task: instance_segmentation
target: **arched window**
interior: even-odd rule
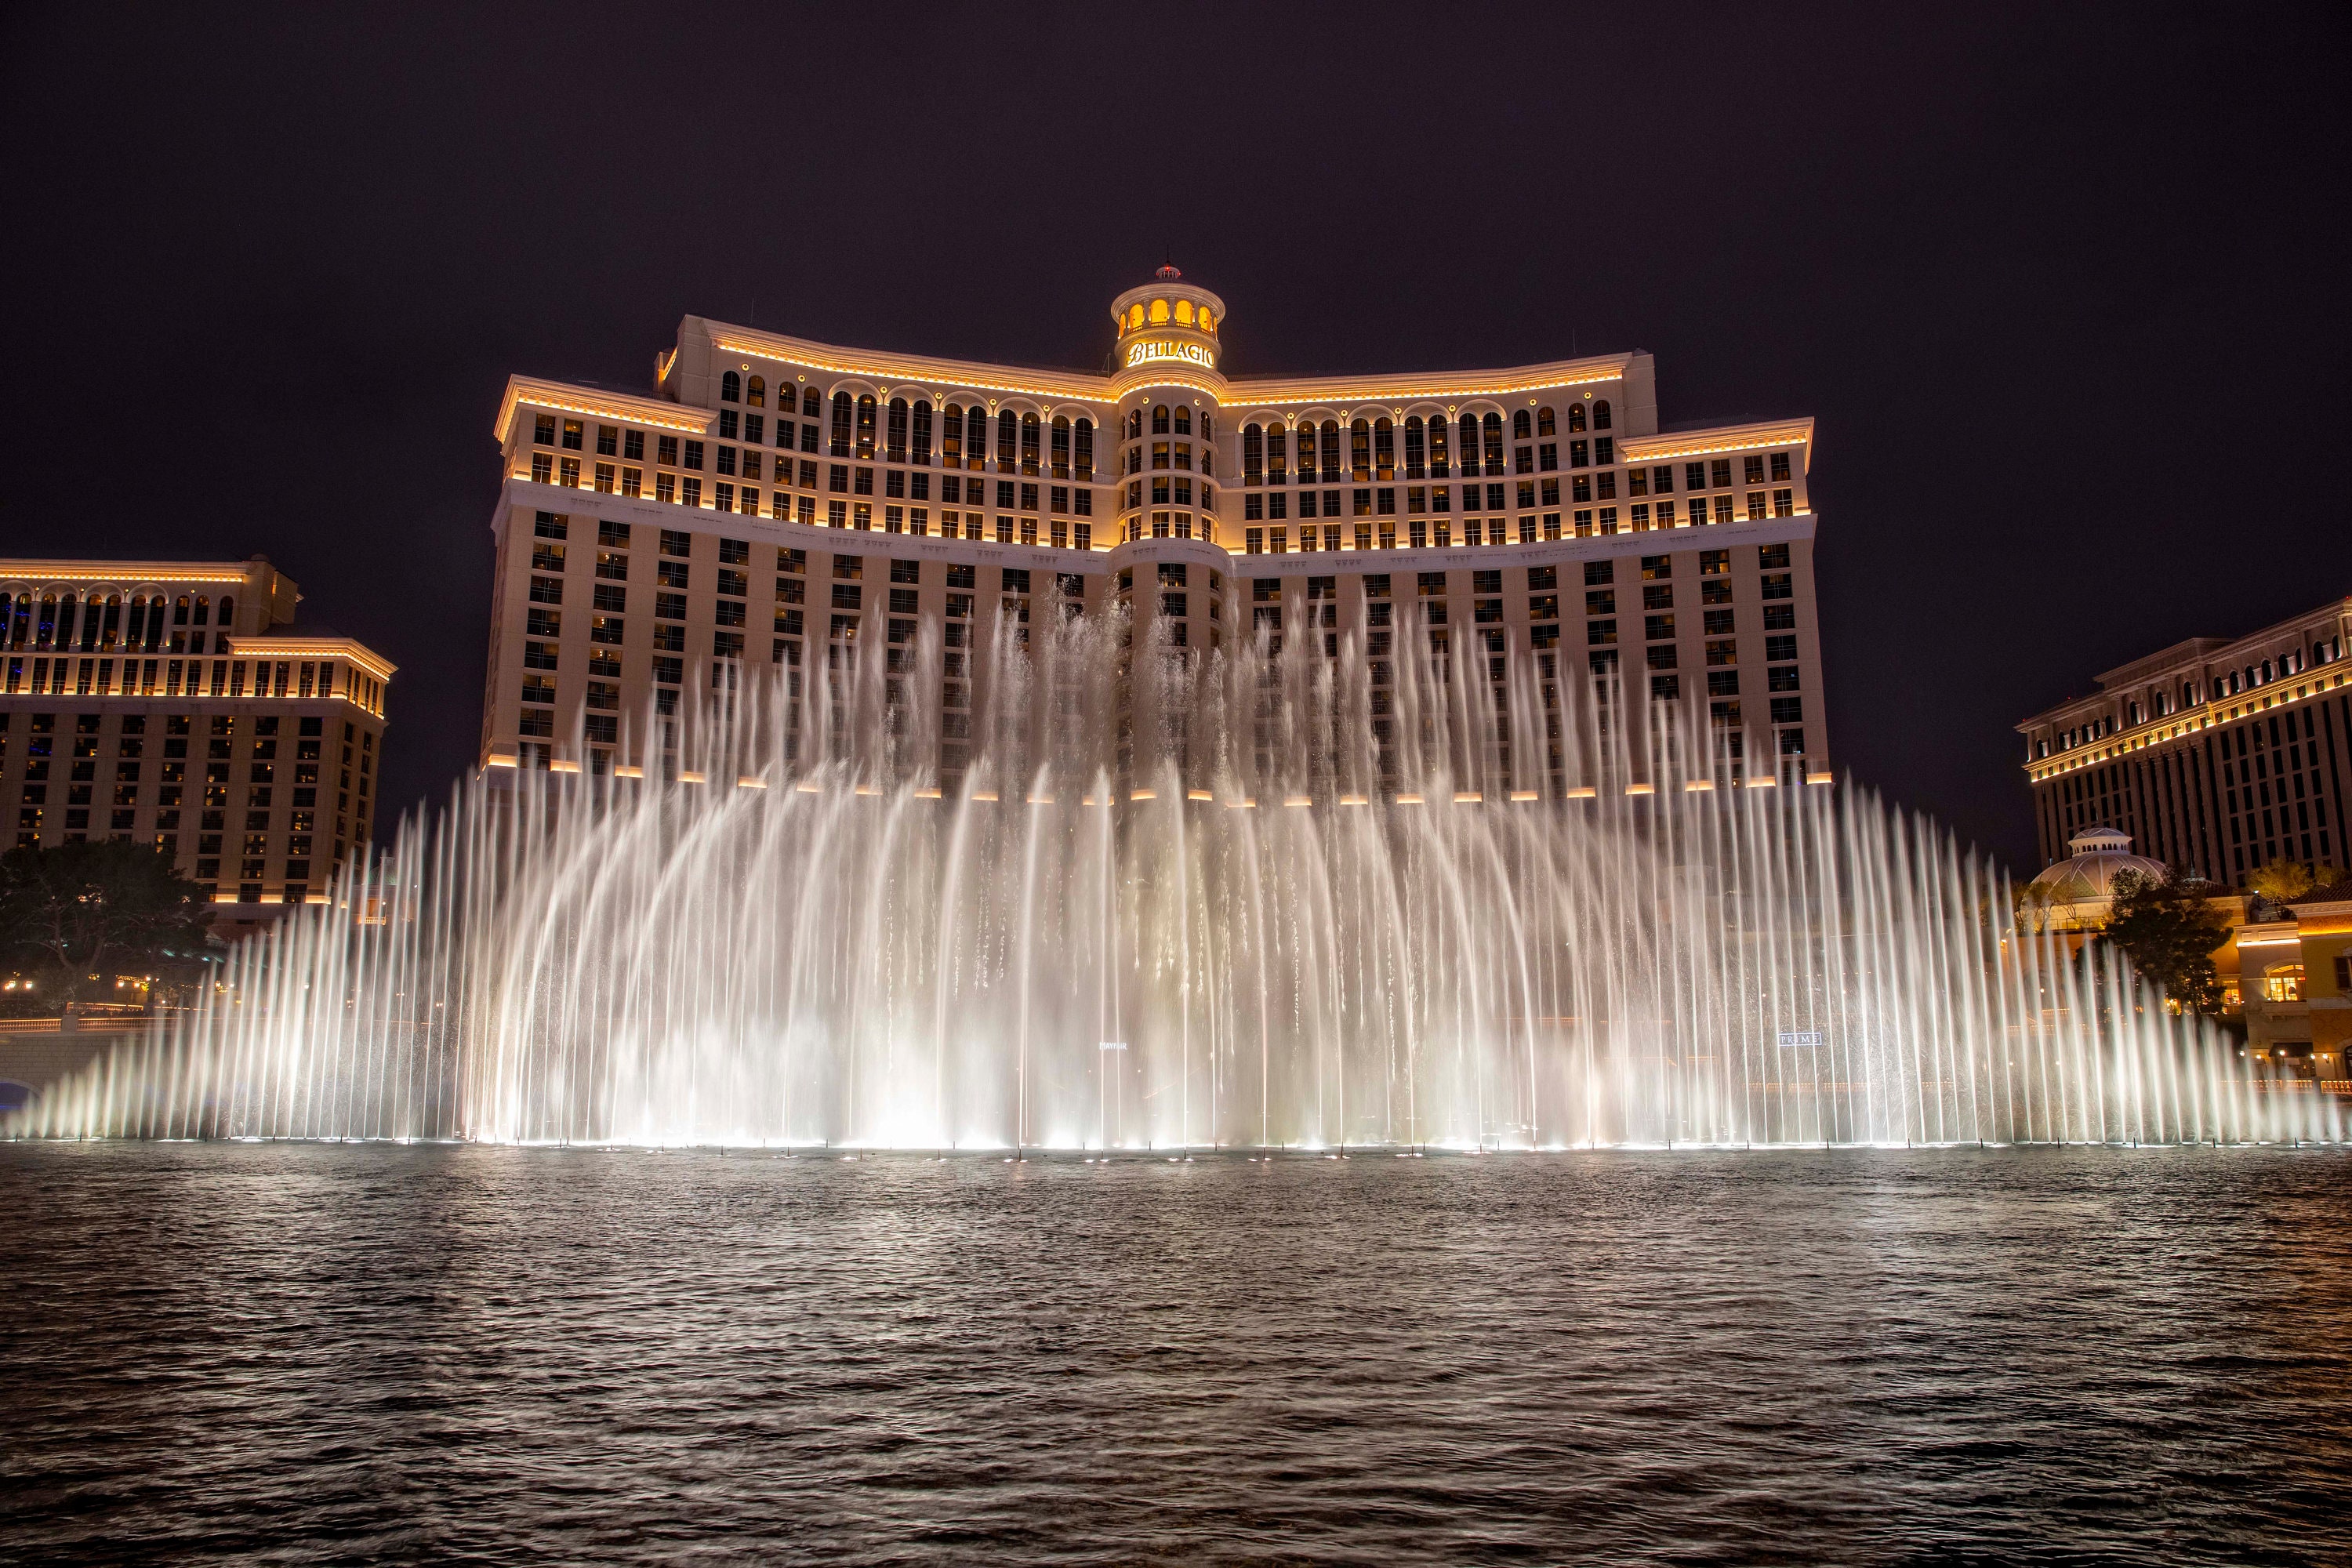
[[[1055,416],[1051,427],[1051,477],[1055,479],[1067,479],[1070,476],[1071,427],[1069,419],[1065,416]]]
[[[1255,486],[1264,483],[1265,465],[1265,450],[1264,431],[1260,425],[1253,423],[1245,426],[1243,432],[1243,475],[1244,485]]]
[[[1350,477],[1355,483],[1368,483],[1370,479],[1370,448],[1369,422],[1360,417],[1351,421],[1349,427],[1349,458]]]
[[[1476,416],[1466,413],[1460,416],[1458,449],[1462,473],[1465,476],[1475,476],[1480,472],[1479,464],[1480,448]]]
[[[1198,322],[1203,331],[1214,335],[1216,328],[1212,309],[1203,305],[1199,310]]]
[[[1549,405],[1543,405],[1537,410],[1536,426],[1538,437],[1550,437],[1557,434],[1554,409]]]
[[[971,471],[983,468],[988,445],[987,416],[983,407],[976,403],[967,410],[965,435],[965,467]]]
[[[851,441],[855,415],[855,400],[847,392],[838,392],[834,395],[832,412],[830,443],[830,456],[847,458],[851,454]]]
[[[1426,453],[1423,418],[1417,415],[1407,418],[1404,424],[1405,477],[1409,479],[1421,479],[1426,475],[1425,458]]]
[[[1130,306],[1128,313],[1127,323],[1129,330],[1139,328],[1144,324],[1146,317],[1146,307],[1142,302],[1139,301]]]
[[[1179,299],[1174,302],[1173,310],[1174,319],[1177,322],[1189,325],[1192,322],[1194,314],[1192,303],[1189,300]]]
[[[0,600],[0,608],[12,608],[8,626],[3,629],[5,636],[0,636],[0,643],[11,648],[22,648],[25,645],[30,629],[32,601],[30,593],[21,593],[15,596],[12,606],[9,601]]]
[[[1040,421],[1035,412],[1024,412],[1020,421],[1020,458],[1021,472],[1027,477],[1038,477],[1040,462]]]
[[[1595,431],[1611,429],[1612,426],[1611,405],[1608,400],[1600,400],[1593,405],[1592,426]]]
[[[1277,485],[1286,484],[1288,478],[1288,428],[1283,425],[1275,424],[1267,426],[1265,432],[1268,483]]]
[[[1170,304],[1166,299],[1151,300],[1149,317],[1150,321],[1154,323],[1166,322],[1170,318]]]
[[[210,596],[200,595],[194,598],[194,626],[201,627],[209,626],[210,605]]]
[[[1020,419],[1014,411],[1007,408],[1000,411],[998,416],[996,458],[999,472],[1011,473],[1018,467],[1020,437]]]
[[[1376,419],[1373,427],[1374,463],[1375,479],[1384,482],[1395,479],[1395,446],[1393,426],[1387,417]]]
[[[145,651],[158,651],[162,648],[165,620],[165,602],[160,595],[152,598],[149,603],[149,613],[144,642]]]
[[[235,599],[231,596],[224,595],[218,603],[215,625],[225,632],[234,631]]]
[[[1090,419],[1082,417],[1076,422],[1076,440],[1075,476],[1080,482],[1090,482],[1094,477],[1094,447],[1095,426]]]
[[[1174,410],[1174,433],[1188,435],[1192,433],[1192,409],[1185,405],[1177,405]]]
[[[1125,439],[1139,439],[1142,433],[1142,410],[1139,408],[1128,413],[1124,420]]]
[[[79,619],[77,610],[79,602],[77,595],[69,593],[61,596],[58,603],[56,639],[56,646],[60,648],[71,648]]]
[[[1430,477],[1442,479],[1451,476],[1448,443],[1448,421],[1444,415],[1431,416],[1428,426],[1430,450]]]
[[[1570,433],[1579,433],[1586,431],[1587,426],[1585,410],[1581,403],[1570,405],[1568,420],[1568,428]]]
[[[2273,662],[2269,659],[2263,659],[2261,664],[2260,683],[2266,684],[2274,679]]]
[[[1339,483],[1341,472],[1340,435],[1337,420],[1326,419],[1321,423],[1319,434],[1322,483]]]
[[[1499,414],[1489,412],[1484,416],[1484,445],[1486,473],[1491,476],[1505,473],[1502,425]]]
[[[108,595],[104,603],[102,626],[100,629],[99,644],[101,650],[110,651],[116,648],[121,630],[122,600],[119,594]]]
[[[821,413],[821,399],[816,388],[810,386],[803,389],[801,412],[803,417],[814,419]],[[786,406],[780,395],[780,406]]]
[[[720,395],[723,402],[740,402],[740,378],[735,371],[730,370],[724,373],[721,379]]]
[[[885,436],[885,449],[887,462],[895,463],[906,462],[908,425],[908,404],[902,398],[894,398],[888,407]]]
[[[1213,439],[1214,436],[1213,422],[1215,417],[1212,412],[1204,409],[1201,412],[1199,421],[1201,437],[1205,440]]]
[[[950,403],[946,405],[942,428],[942,463],[944,468],[954,468],[961,466],[963,445],[962,416],[963,413],[961,404]]]
[[[1172,426],[1170,411],[1166,405],[1155,405],[1151,411],[1150,426],[1151,433],[1158,435],[1168,434]]]
[[[1532,423],[1528,411],[1523,408],[1513,412],[1513,435],[1515,439],[1529,439],[1532,435]]]
[[[931,460],[933,428],[933,408],[928,399],[918,399],[913,405],[913,420],[911,461],[918,466],[929,466]]]
[[[877,400],[872,395],[860,395],[856,405],[856,456],[869,460],[875,457],[877,448]]]

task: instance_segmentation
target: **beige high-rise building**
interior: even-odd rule
[[[2273,860],[2345,864],[2344,812],[2352,790],[2352,665],[2339,663],[2352,637],[2352,597],[2336,597],[2294,617],[2236,638],[2190,638],[2096,677],[2097,692],[2059,704],[2020,723],[2043,865],[2060,860],[2070,839],[2090,828],[2113,828],[2129,836],[2137,852],[2225,885],[2243,887],[2248,873]]]
[[[912,765],[957,779],[990,696],[973,651],[998,644],[1000,627],[1129,607],[1139,637],[1182,658],[1288,644],[1362,667],[1383,785],[1395,788],[1388,688],[1407,648],[1505,698],[1507,665],[1536,671],[1548,706],[1568,680],[1604,684],[1601,699],[1675,712],[1739,773],[1760,782],[1829,776],[1811,561],[1811,419],[1662,426],[1652,356],[1636,352],[1488,371],[1270,379],[1227,375],[1225,303],[1169,269],[1111,302],[1103,372],[1044,370],[848,348],[688,316],[642,395],[515,375],[496,415],[505,479],[490,521],[497,566],[481,763],[625,773],[675,765],[673,715],[760,668],[839,670],[863,648],[884,646],[895,701],[926,637],[940,647],[937,747]],[[1486,779],[1526,799],[1605,784],[1554,715],[1547,734],[1486,750]]]
[[[284,903],[323,899],[331,875],[372,832],[392,665],[359,641],[298,621],[296,584],[262,557],[235,563],[0,559],[0,805],[19,848],[113,837],[151,844],[172,856],[180,873],[205,885],[222,919],[260,918]]]

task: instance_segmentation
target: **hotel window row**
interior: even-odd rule
[[[19,590],[12,598],[0,595],[0,647],[8,649],[204,653],[214,617],[213,597],[205,594],[155,595],[131,594],[127,602],[121,591],[79,595],[72,592]],[[235,596],[223,595],[218,601],[219,636],[226,639],[235,616]]]
[[[1458,451],[1460,476],[1475,477],[1487,475],[1559,470],[1559,444],[1514,446],[1507,471],[1502,418],[1496,411],[1460,416],[1458,444],[1449,449],[1449,419],[1441,416],[1406,417],[1402,423],[1404,479],[1451,478]],[[1296,426],[1298,484],[1397,479],[1398,426],[1383,417],[1352,419],[1344,430],[1336,419],[1302,419]],[[1292,431],[1289,426],[1252,422],[1243,427],[1244,484],[1289,484]],[[1569,468],[1615,462],[1613,437],[1569,441]],[[1554,410],[1543,405],[1532,420],[1525,408],[1514,415],[1512,440],[1517,443],[1556,435]],[[1593,429],[1611,427],[1609,402],[1594,404]],[[1570,431],[1586,428],[1582,405],[1570,405]],[[1342,468],[1342,440],[1348,460]]]
[[[927,504],[934,494],[932,473],[868,466],[876,461],[926,469],[931,465],[932,405],[895,399],[885,411],[887,435],[877,453],[875,437],[877,400],[841,393],[834,397],[831,455],[854,461],[824,463],[785,455],[819,452],[817,423],[796,426],[778,416],[773,459],[756,446],[768,429],[762,416],[719,410],[717,441],[657,434],[650,499],[644,468],[599,463],[584,486],[579,460],[535,451],[530,458],[531,481],[677,505],[815,525],[982,540],[1091,549],[1092,522],[1037,523],[1011,515],[1019,512],[1091,520],[1094,512],[1095,428],[1093,420],[1001,411],[995,419],[998,473],[1076,483],[990,481],[950,472],[938,479],[937,500],[945,510],[935,521]],[[940,467],[984,471],[990,418],[984,407],[946,404]],[[646,432],[599,425],[598,447],[642,461]],[[535,445],[578,444],[583,421],[536,416]],[[877,497],[884,505],[828,500],[829,496]]]

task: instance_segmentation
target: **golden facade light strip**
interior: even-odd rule
[[[1707,431],[1696,437],[1623,437],[1617,443],[1622,460],[1632,462],[1682,458],[1775,446],[1810,445],[1812,437],[1810,425],[1730,427]]]
[[[909,358],[896,361],[842,358],[824,345],[786,339],[772,340],[714,329],[710,336],[713,348],[836,374],[856,375],[882,382],[919,383],[932,387],[962,387],[1043,397],[1066,398],[1107,405],[1112,402],[1108,378],[1073,377],[1066,383],[1026,383],[992,379],[989,367]],[[965,374],[965,371],[981,371],[981,375]]]
[[[151,571],[46,570],[37,574],[12,571],[13,563],[0,561],[0,581],[39,583],[89,582],[128,584],[145,583],[225,583],[244,584],[251,579],[247,571],[233,570],[220,572]]]
[[[517,407],[522,405],[605,418],[696,434],[707,432],[715,418],[714,413],[667,401],[605,392],[529,377],[510,375],[494,425],[494,435],[500,443],[506,442]]]
[[[2209,700],[2183,719],[2179,713],[2168,714],[2142,728],[2119,733],[2114,743],[2102,749],[2077,747],[2051,758],[2034,758],[2023,764],[2030,777],[2037,781],[2118,758],[2124,752],[2158,747],[2178,740],[2192,739],[2202,731],[2257,716],[2262,712],[2321,697],[2352,679],[2339,673],[2331,678],[2324,674],[2296,686],[2292,692],[2263,696],[2259,705],[2252,700],[2221,712],[2221,704]]]
[[[893,382],[1108,404],[1115,402],[1114,383],[1139,375],[1146,366],[1111,377],[1029,382],[1002,379],[986,366],[913,358],[858,358],[803,340],[771,339],[730,329],[713,329],[710,340],[714,348],[822,372]],[[1423,381],[1396,385],[1338,381],[1323,384],[1303,380],[1253,384],[1232,381],[1220,387],[1152,370],[1151,385],[1183,384],[1216,398],[1223,407],[1306,405],[1325,403],[1368,403],[1475,399],[1622,380],[1626,371],[1623,362],[1582,368],[1535,367],[1507,381],[1493,378],[1513,373],[1465,372],[1467,385]]]
[[[288,656],[301,658],[342,657],[377,679],[388,682],[398,668],[359,643],[343,639],[304,639],[297,637],[267,637],[253,639],[231,637],[231,656],[251,658]]]
[[[1182,374],[1156,369],[1149,377],[1137,374],[1128,374],[1127,378],[1129,386],[1150,386],[1155,388],[1181,386],[1201,393],[1221,406],[1230,406],[1230,400],[1223,390]]]
[[[1549,370],[1508,382],[1488,382],[1483,378],[1509,373],[1464,373],[1466,376],[1482,378],[1466,385],[1450,385],[1410,383],[1392,386],[1337,382],[1323,386],[1307,382],[1254,384],[1232,381],[1222,399],[1227,407],[1302,405],[1317,404],[1369,404],[1501,398],[1524,393],[1622,380],[1625,369],[1621,365],[1586,371]],[[1271,388],[1311,387],[1301,395]]]

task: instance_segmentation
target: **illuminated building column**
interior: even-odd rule
[[[1216,499],[1224,475],[1219,461],[1219,408],[1225,383],[1221,365],[1224,307],[1219,296],[1183,281],[1174,267],[1163,267],[1151,283],[1120,294],[1111,308],[1118,332],[1112,390],[1117,405],[1118,539],[1121,542],[1157,537],[1219,538]]]

